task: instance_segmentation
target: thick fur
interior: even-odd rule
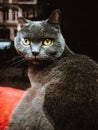
[[[19,104],[13,112],[11,117],[8,130],[97,130],[98,128],[98,67],[97,63],[92,60],[88,57],[83,55],[79,55],[72,52],[67,46],[61,32],[59,24],[60,24],[60,13],[57,9],[47,20],[43,21],[35,22],[24,20],[24,18],[20,18],[21,24],[20,22],[19,29],[17,35],[15,39],[15,47],[17,51],[27,59],[29,64],[28,71],[28,76],[31,84],[31,88],[27,90],[23,98]],[[49,46],[43,46],[42,43],[43,38],[52,38],[54,43]],[[31,39],[31,44],[28,46],[23,45],[21,39],[25,38]],[[35,50],[40,53],[35,57],[32,53]]]
[[[67,57],[65,58],[58,62],[58,63],[57,67],[54,68],[52,72],[50,72],[49,77],[50,81],[46,88],[45,98],[44,109],[46,113],[50,118],[50,120],[54,121],[54,126],[56,130],[97,130],[98,128],[98,65],[93,61],[89,58],[85,56],[79,55],[73,55],[69,57]]]
[[[23,98],[19,104],[14,111],[12,115],[12,117],[10,121],[9,128],[7,129],[12,130],[54,130],[53,127],[47,118],[43,110],[43,106],[45,90],[45,87],[41,88],[41,86],[37,91],[37,88],[35,88],[35,89],[31,87],[31,88],[27,90],[28,91],[24,94]]]

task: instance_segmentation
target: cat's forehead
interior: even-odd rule
[[[38,21],[34,21],[31,23],[31,27],[34,28],[35,27],[42,28],[42,24],[45,22]]]
[[[33,33],[36,32],[42,32],[44,29],[44,27],[42,23],[44,23],[39,21],[35,21],[31,23],[29,27],[29,31],[32,31]]]
[[[34,22],[30,23],[29,27],[26,27],[26,29],[23,33],[25,34],[23,35],[29,35],[26,37],[35,38],[49,37],[50,37],[51,34],[51,37],[55,37],[56,33],[57,35],[57,30],[50,25],[45,21],[32,21]]]
[[[36,31],[42,31],[40,32],[45,31],[51,31],[52,29],[53,32],[57,32],[57,31],[54,27],[49,24],[48,24],[46,20],[44,21],[45,20],[41,21],[35,21],[31,23],[30,29],[32,30],[36,29]]]

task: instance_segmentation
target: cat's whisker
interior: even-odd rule
[[[23,59],[17,62],[12,64],[11,66],[12,66],[16,67],[25,62],[27,61],[24,59]]]
[[[9,64],[1,68],[0,69],[0,73],[1,73],[7,70],[8,68],[13,66],[14,67],[15,67],[26,61],[25,58],[20,59],[22,60],[18,60],[18,61],[11,64]]]
[[[15,62],[12,64],[10,65],[12,66],[25,60],[25,58],[23,58],[21,59],[16,62]]]
[[[23,56],[17,56],[11,59],[6,61],[5,64],[8,64],[5,66],[9,66],[10,63],[11,65],[11,63],[16,61],[21,58],[23,58]],[[1,63],[0,68],[4,67],[4,64],[2,64]]]
[[[0,65],[0,68],[3,68],[7,66],[11,66],[9,65],[13,63],[14,62],[15,62],[21,58],[23,57],[21,56],[17,56],[5,62],[4,64]],[[3,65],[6,64],[6,66]]]
[[[2,68],[0,68],[0,73],[4,72],[8,67],[8,65]]]
[[[11,61],[14,61],[18,59],[22,58],[24,57],[20,55],[18,56],[17,56],[11,59]]]

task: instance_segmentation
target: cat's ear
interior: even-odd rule
[[[52,25],[56,27],[57,28],[61,27],[60,26],[61,15],[61,11],[58,9],[54,10],[53,12],[48,19],[48,21],[47,22]]]
[[[29,25],[27,21],[23,16],[20,16],[17,18],[18,22],[17,30],[19,31],[23,29],[24,27]]]
[[[18,19],[18,24],[21,24],[22,25],[26,23],[26,19],[22,16],[19,16]]]

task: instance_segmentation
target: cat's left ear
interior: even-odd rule
[[[22,16],[20,16],[17,18],[18,22],[18,26],[17,27],[18,31],[22,30],[24,27],[29,25],[28,21]]]
[[[60,26],[61,15],[61,11],[58,9],[54,10],[53,12],[48,19],[48,21],[47,22],[57,28],[61,27]]]
[[[19,16],[18,19],[18,24],[21,24],[22,25],[26,23],[26,19],[22,16]]]

